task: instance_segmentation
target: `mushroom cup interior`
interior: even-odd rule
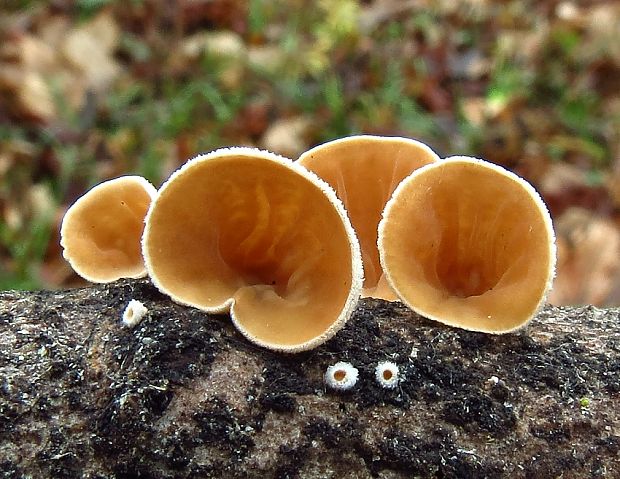
[[[447,324],[472,330],[497,333],[508,332],[525,324],[534,314],[544,299],[553,278],[555,261],[554,236],[549,215],[543,202],[531,186],[517,176],[489,163],[464,157],[454,157],[418,170],[401,184],[387,206],[379,230],[379,245],[382,263],[390,282],[403,301],[420,314]]]
[[[377,229],[383,209],[397,186],[404,178],[420,167],[437,161],[438,157],[429,147],[415,140],[397,137],[385,137],[369,135],[359,135],[332,141],[318,146],[304,153],[298,160],[302,165],[314,172],[333,187],[346,208],[361,245],[365,274],[363,295],[389,300],[397,300],[396,296],[385,279],[381,268],[377,244]]]
[[[125,176],[101,183],[90,190],[73,204],[64,216],[61,228],[61,244],[64,249],[63,254],[77,273],[89,281],[102,283],[109,282],[122,278],[134,278],[144,276],[146,272],[141,252],[141,238],[144,226],[144,219],[152,199],[156,194],[156,190],[146,179],[136,176]]]
[[[218,151],[191,160],[164,184],[147,217],[143,246],[146,264],[154,283],[176,301],[211,312],[230,311],[236,325],[250,340],[267,347],[286,350],[305,349],[335,333],[351,311],[344,311],[355,295],[355,282],[361,283],[359,249],[355,259],[355,239],[343,209],[337,209],[316,178],[290,161],[259,150],[238,148]]]

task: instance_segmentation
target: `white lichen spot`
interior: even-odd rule
[[[390,361],[381,361],[375,369],[375,377],[377,382],[384,388],[388,389],[392,389],[396,387],[400,382],[401,378],[398,365]]]
[[[351,389],[356,384],[358,377],[358,370],[349,363],[347,362],[337,362],[337,363],[328,367],[325,373],[325,382],[330,388],[343,391]]]
[[[494,386],[499,384],[500,380],[497,376],[493,375],[486,381],[489,383]]]
[[[148,310],[140,301],[132,299],[128,304],[123,313],[122,318],[122,322],[123,326],[131,328],[135,327],[143,318],[147,314]]]

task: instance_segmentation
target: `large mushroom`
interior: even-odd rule
[[[389,300],[397,300],[396,296],[387,283],[381,269],[377,247],[377,227],[386,203],[399,183],[407,176],[419,167],[438,161],[438,156],[426,145],[413,139],[364,135],[358,135],[332,141],[320,145],[302,154],[298,162],[315,173],[333,187],[346,208],[361,245],[365,274],[363,296],[367,296]]]
[[[61,229],[61,245],[63,249],[63,255],[78,274],[91,282],[102,283],[114,281],[120,278],[136,278],[145,276],[146,272],[141,252],[141,238],[144,226],[144,218],[151,202],[157,192],[154,186],[141,176],[123,176],[102,183],[94,187],[76,201],[67,211],[63,218]]]
[[[541,305],[551,285],[554,274],[556,252],[551,218],[542,200],[533,187],[524,180],[496,165],[478,159],[466,157],[451,157],[418,170],[401,183],[386,206],[379,228],[379,247],[381,262],[389,282],[404,303],[425,317],[465,329],[493,333],[509,332],[526,324]]]
[[[258,149],[238,147],[218,150],[192,159],[174,173],[161,188],[147,215],[143,241],[143,252],[149,275],[156,286],[178,303],[193,306],[207,312],[230,312],[234,324],[252,342],[271,349],[292,352],[309,349],[327,340],[341,327],[352,312],[359,297],[363,276],[359,245],[343,207],[333,191],[315,175],[289,160]]]

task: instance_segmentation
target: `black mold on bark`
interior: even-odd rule
[[[620,310],[546,307],[523,331],[496,336],[453,329],[421,318],[399,303],[363,299],[346,327],[324,346],[298,355],[280,355],[251,345],[234,329],[227,316],[211,316],[173,303],[145,280],[134,280],[76,290],[57,292],[0,292],[0,477],[109,478],[180,478],[207,477],[255,478],[332,477],[547,478],[620,477]],[[360,370],[356,388],[345,393],[328,390],[322,381],[325,368],[338,361],[349,361]],[[398,364],[404,379],[395,390],[384,389],[374,380],[374,366],[387,359]],[[120,325],[121,314],[130,299],[141,300],[150,311],[133,330]]]

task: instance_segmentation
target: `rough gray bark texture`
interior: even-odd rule
[[[315,351],[294,355],[277,354],[252,346],[235,330],[226,316],[212,316],[172,303],[144,279],[63,292],[0,292],[0,470],[3,478],[48,477],[124,478],[135,477],[333,478],[396,477],[489,478],[620,477],[620,310],[546,308],[523,331],[499,337],[445,327],[417,316],[399,303],[362,300],[353,318],[336,337]],[[341,360],[350,362],[360,370],[359,382],[351,393],[327,391],[322,378],[327,366]],[[376,363],[389,359],[399,365],[406,378],[396,390],[384,390],[373,380]],[[130,299],[140,300],[150,309],[146,318],[133,329],[123,328],[118,320]]]

